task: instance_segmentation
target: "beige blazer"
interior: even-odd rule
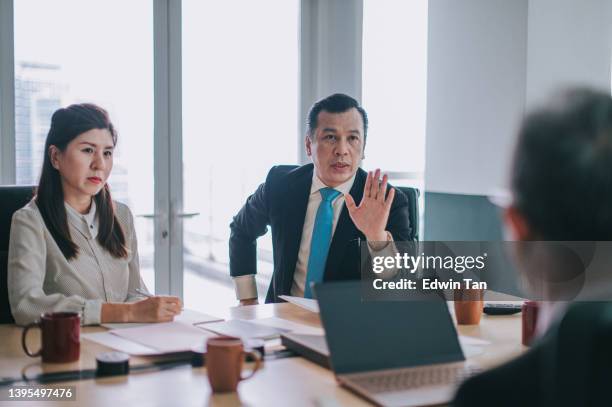
[[[71,311],[80,313],[82,324],[87,325],[100,323],[102,302],[129,302],[144,298],[135,289],[147,290],[140,275],[137,243],[132,214],[126,205],[115,202],[115,214],[125,233],[128,257],[119,259],[115,258],[97,242],[97,220],[94,202],[89,214],[81,215],[72,208],[67,207],[67,217],[71,238],[79,249],[77,257],[67,261],[45,225],[36,203],[32,201],[13,214],[8,255],[8,291],[11,310],[17,324],[23,325],[38,319],[41,313],[51,311]]]

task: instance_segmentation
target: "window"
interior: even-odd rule
[[[249,196],[265,178],[272,165],[297,163],[298,61],[298,24],[299,2],[295,0],[269,0],[261,1],[239,0],[217,1],[183,0],[183,156],[184,210],[201,214],[184,221],[184,296],[186,307],[218,310],[235,303],[233,284],[229,276],[228,242],[231,220]],[[267,235],[258,241],[258,275],[259,295],[264,295],[272,273],[271,238]]]
[[[34,0],[14,1],[15,58],[16,170],[17,184],[37,184],[44,153],[44,144],[49,128],[52,113],[60,107],[82,102],[93,102],[107,109],[119,133],[113,171],[109,182],[114,199],[126,203],[135,215],[149,213],[153,210],[153,93],[153,25],[152,2],[148,0],[109,0],[102,2],[71,0],[40,1]],[[154,290],[153,255],[153,226],[149,220],[136,217],[136,224],[142,273],[149,289]]]
[[[366,169],[380,168],[390,173],[392,181],[397,185],[408,185],[422,187],[425,162],[426,89],[427,79],[427,0],[365,0],[363,16],[363,61],[362,74],[363,104],[369,115],[370,123],[364,165]]]

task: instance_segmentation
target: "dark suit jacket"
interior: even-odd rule
[[[272,233],[274,269],[272,281],[265,302],[279,302],[278,295],[290,295],[313,176],[313,164],[302,166],[275,166],[269,172],[265,182],[247,200],[230,225],[231,233],[229,244],[230,254],[230,274],[234,277],[256,273],[256,239],[267,232],[267,226],[271,225]],[[365,239],[364,235],[357,229],[350,218],[347,208],[343,207],[331,242],[323,281],[360,279],[359,252],[359,239]],[[408,199],[397,189],[386,228],[392,234],[395,241],[410,240],[412,235],[408,211]],[[357,205],[361,201],[367,173],[359,168],[350,192]]]
[[[593,300],[571,304],[562,319],[552,324],[544,336],[534,344],[532,348],[517,358],[503,365],[471,378],[462,384],[458,390],[453,403],[455,407],[502,406],[598,406],[612,406],[612,394],[609,389],[612,382],[612,350],[610,346],[612,338],[612,304]]]
[[[543,390],[549,388],[551,384],[542,382],[547,380],[552,376],[544,373],[551,364],[549,359],[554,358],[554,349],[550,345],[551,339],[547,338],[519,357],[507,363],[466,380],[459,388],[452,404],[455,407],[506,406],[511,407],[520,406],[530,407],[553,405],[550,402],[550,395]]]

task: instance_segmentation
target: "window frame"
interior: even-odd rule
[[[154,214],[150,215],[154,222],[155,258],[155,293],[183,296],[183,195],[182,162],[182,56],[181,52],[182,14],[181,0],[151,0],[153,4],[154,134]],[[363,13],[363,0],[300,0],[300,43],[295,45],[299,47],[299,90],[297,134],[298,160],[302,163],[309,162],[305,149],[306,119],[309,108],[319,98],[335,92],[344,92],[361,101],[361,56]],[[0,184],[14,184],[16,180],[15,125],[14,16],[14,0],[0,1]]]

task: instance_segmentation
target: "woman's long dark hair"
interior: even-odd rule
[[[72,241],[68,226],[66,209],[64,205],[64,195],[60,172],[52,166],[50,155],[50,146],[54,146],[63,152],[71,141],[81,134],[93,129],[105,129],[109,131],[115,146],[117,139],[117,133],[105,110],[93,104],[74,104],[64,108],[57,109],[52,116],[50,129],[45,144],[43,166],[35,200],[47,228],[67,260],[75,258],[78,253],[78,246]],[[93,198],[96,204],[99,227],[97,238],[98,242],[116,258],[127,258],[127,250],[124,232],[115,215],[109,187],[106,183],[102,190]]]

